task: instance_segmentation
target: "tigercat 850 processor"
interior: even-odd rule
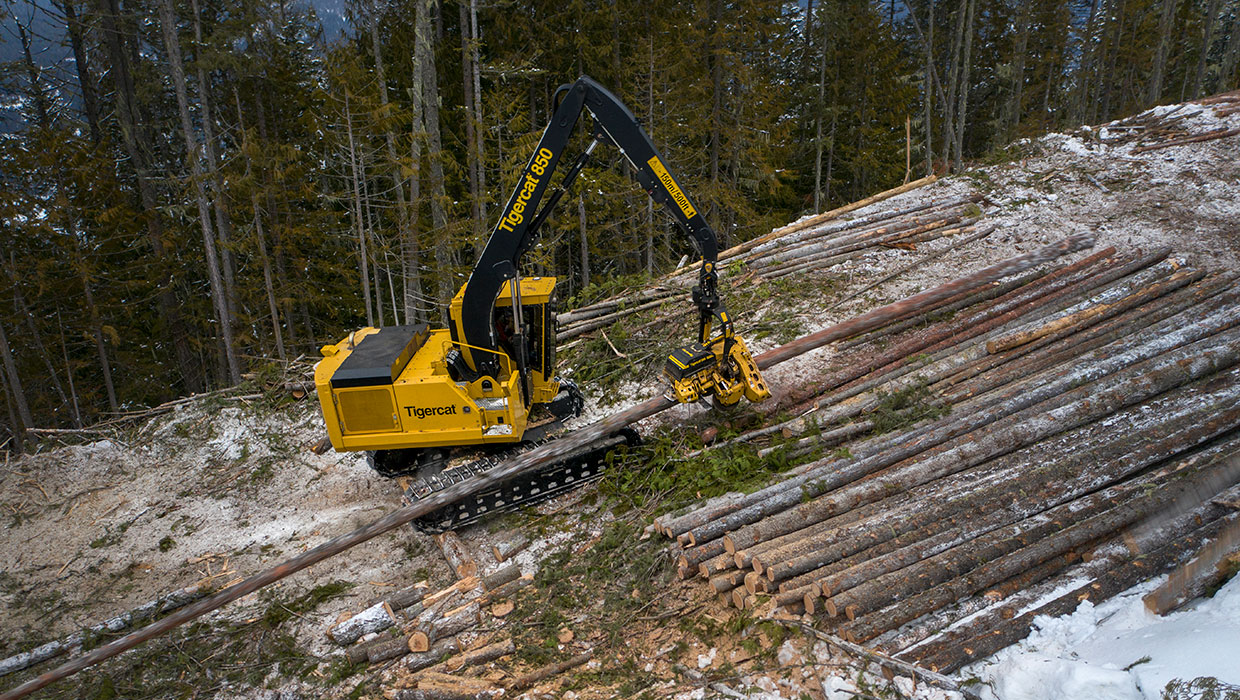
[[[631,164],[637,180],[656,203],[662,203],[701,256],[700,274],[691,296],[699,314],[697,339],[670,352],[663,373],[668,383],[668,396],[683,403],[710,400],[722,405],[765,400],[770,394],[717,290],[717,237],[629,110],[617,98],[586,75],[556,90],[556,109],[471,274],[448,306],[448,329],[432,329],[425,325],[359,329],[334,345],[325,346],[314,381],[331,443],[337,451],[368,451],[375,469],[386,476],[415,475],[406,497],[414,500],[486,471],[518,451],[551,439],[564,420],[581,415],[583,396],[572,382],[556,376],[556,278],[520,276],[520,261],[537,238],[541,226],[600,143],[616,146]],[[592,450],[468,497],[417,523],[425,530],[441,530],[466,524],[495,511],[510,510],[599,476],[609,450],[639,438],[627,429]],[[583,110],[591,114],[591,140],[543,204],[543,197]]]

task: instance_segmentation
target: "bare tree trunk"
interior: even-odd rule
[[[475,150],[478,163],[479,214],[481,220],[485,222],[487,214],[486,199],[486,181],[482,97],[480,81],[481,68],[480,57],[480,36],[477,12],[477,0],[470,0],[470,10],[471,62],[473,72],[473,83],[475,136],[476,142]]]
[[[198,153],[198,146],[191,119],[186,86],[172,0],[163,0],[160,6],[162,33],[168,52],[169,66],[177,98],[181,123],[187,154],[187,164],[194,184],[204,244],[209,282],[216,312],[219,317],[222,339],[228,375],[226,380],[234,384],[240,383],[241,375],[232,335],[232,319],[229,313],[214,237],[210,221],[210,210],[203,180],[205,174]]]
[[[1237,65],[1240,61],[1240,14],[1238,12],[1231,25],[1229,39],[1225,50],[1216,91],[1227,91],[1240,86],[1240,76],[1236,72]]]
[[[62,348],[62,355],[65,366],[67,380],[69,388],[74,419],[74,426],[78,428],[83,426],[81,415],[80,404],[75,385],[72,366],[69,357],[67,349],[67,343],[64,325],[61,320],[59,310],[57,310],[57,325],[59,329]]]
[[[99,125],[98,106],[94,83],[90,73],[88,56],[83,43],[83,26],[77,16],[73,0],[61,0],[61,6],[66,18],[66,27],[74,55],[75,70],[82,94],[83,108],[90,130],[92,142],[97,143],[102,139]]]
[[[112,377],[110,365],[104,340],[103,327],[84,260],[79,257],[79,272],[83,286],[84,298],[95,344],[110,410],[114,412],[118,410],[118,401]]]
[[[722,58],[723,47],[718,45],[722,11],[720,0],[711,0],[709,4],[709,25],[707,37],[707,58],[712,89],[708,151],[709,163],[709,174],[712,191],[711,201],[708,205],[712,226],[720,235],[720,248],[727,249],[726,235],[721,226],[720,208],[718,204],[719,163],[722,133],[721,135],[723,81]]]
[[[1159,37],[1146,101],[1150,104],[1156,104],[1161,98],[1167,61],[1170,51],[1171,35],[1174,24],[1176,8],[1178,4],[1177,0],[1163,0],[1159,23]]]
[[[21,424],[20,426],[15,426],[17,434],[25,431],[23,429],[35,427],[25,392],[22,385],[3,325],[0,323],[0,354],[8,381],[8,386],[11,392]]]
[[[583,195],[579,195],[578,211],[579,217],[580,253],[582,276],[582,290],[588,289],[590,283],[589,243],[588,238],[586,212]]]
[[[944,144],[945,160],[950,162],[954,147],[957,93],[959,87],[960,59],[964,37],[964,28],[969,0],[961,0],[956,12],[955,22],[953,31],[954,37],[952,48],[947,100],[944,106],[944,130],[942,140]]]
[[[1219,12],[1220,0],[1210,0],[1206,11],[1205,24],[1198,63],[1194,76],[1191,91],[1187,98],[1194,99],[1200,97],[1204,84],[1205,72],[1208,60],[1209,51],[1213,42],[1215,23]]]
[[[828,23],[824,20],[822,42],[819,48],[819,57],[818,68],[819,75],[815,115],[815,154],[814,177],[813,210],[815,214],[820,213],[822,208],[822,197],[823,115],[825,108],[825,79],[828,30]]]
[[[282,362],[287,360],[281,325],[281,319],[273,282],[272,268],[262,224],[262,215],[257,188],[251,198],[254,231],[264,278],[264,287],[271,317],[272,329],[278,357]],[[252,178],[252,165],[250,156],[248,134],[245,127],[239,93],[234,85],[234,93],[237,109],[238,126],[242,135],[242,151],[245,157],[245,171],[247,179]]]
[[[345,106],[345,113],[349,151],[349,158],[351,169],[351,179],[353,194],[353,215],[359,246],[360,283],[362,288],[366,317],[368,326],[374,326],[374,318],[370,295],[369,266],[367,245],[362,212],[359,166],[355,146],[349,96],[346,91]]]
[[[372,198],[369,192],[368,180],[363,177],[361,181],[362,191],[362,204],[368,249],[370,256],[370,266],[374,288],[373,295],[377,327],[382,328],[384,324],[383,293],[380,278],[380,258],[377,232],[374,223],[375,215],[373,211]]]
[[[1014,138],[1020,123],[1023,112],[1022,107],[1025,61],[1031,24],[1030,17],[1031,9],[1029,3],[1020,3],[1018,19],[1017,37],[1013,52],[1013,64],[1012,91],[1007,110],[1007,117],[1005,125],[1005,139],[1010,140]]]
[[[648,277],[653,277],[654,271],[654,246],[655,228],[653,211],[654,204],[652,199],[647,198],[646,205],[646,273]],[[655,67],[653,45],[653,35],[650,36],[648,47],[648,113],[647,124],[649,129],[653,131],[655,122],[654,117],[654,108],[655,104],[654,93]]]
[[[933,174],[933,89],[934,78],[933,47],[934,13],[934,0],[927,0],[928,10],[928,36],[925,43],[924,108],[924,120],[926,168],[926,176]],[[910,5],[909,10],[911,15],[913,11]]]
[[[427,49],[421,47],[425,38],[415,25],[415,48],[413,60],[414,81],[411,90],[410,196],[410,226],[401,243],[402,257],[402,272],[404,280],[404,305],[406,322],[424,321],[427,317],[421,308],[422,294],[419,229],[419,212],[421,201],[421,175],[422,145],[425,134],[423,114],[423,91],[420,78],[423,55]]]
[[[373,60],[375,64],[377,87],[383,115],[383,130],[397,202],[396,214],[400,240],[407,240],[416,226],[416,201],[407,206],[394,132],[389,123],[389,97],[378,27],[380,3],[376,0],[371,4],[369,27]],[[376,301],[381,306],[381,290],[376,282]],[[378,315],[382,325],[382,310]],[[394,305],[392,313],[397,314],[397,309]],[[410,318],[406,308],[406,321]]]
[[[954,150],[955,169],[959,171],[963,169],[963,141],[967,118],[968,97],[970,86],[971,48],[976,0],[969,0],[965,25],[965,37],[963,50],[959,91],[959,103],[956,113],[956,132]]]
[[[36,323],[34,313],[26,303],[18,285],[14,280],[12,286],[14,296],[15,310],[19,316],[24,317],[30,337],[33,341],[35,347],[47,370],[54,389],[62,404],[69,403],[58,374]],[[16,268],[16,262],[10,256],[11,270]]]
[[[436,0],[418,0],[418,6],[415,53],[419,50],[420,77],[422,85],[423,119],[426,128],[427,142],[427,152],[430,168],[430,208],[435,240],[434,253],[437,265],[439,299],[446,304],[453,294],[452,281],[452,242],[448,234],[445,204],[446,200],[443,166],[443,152],[439,119],[439,94],[434,54],[434,42],[432,31],[432,21]]]
[[[159,315],[168,328],[179,370],[186,389],[192,393],[202,389],[202,379],[172,287],[172,278],[167,263],[170,253],[164,234],[149,167],[148,155],[152,150],[146,142],[138,117],[134,86],[119,20],[119,9],[115,0],[96,0],[99,13],[103,20],[103,44],[111,62],[111,74],[114,83],[118,117],[126,152],[133,167],[140,205],[158,272],[156,282]]]
[[[210,98],[205,68],[197,51],[194,57],[197,69],[199,101],[202,112],[202,124],[208,172],[211,176],[215,195],[213,201],[222,267],[224,288],[224,301],[229,319],[236,318],[236,298],[235,265],[231,248],[232,230],[231,217],[228,210],[223,178],[219,170],[215,144],[214,125],[211,115]],[[196,47],[203,46],[198,0],[191,0]]]
[[[461,38],[461,58],[464,105],[464,123],[466,135],[467,166],[469,181],[471,224],[471,229],[476,240],[480,243],[484,233],[484,224],[481,211],[482,194],[480,188],[479,170],[481,166],[477,149],[476,129],[481,126],[474,123],[475,110],[474,103],[477,98],[473,91],[473,80],[475,72],[471,63],[472,58],[469,9],[464,2],[458,2],[458,10]]]

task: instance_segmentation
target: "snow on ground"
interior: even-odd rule
[[[1057,618],[1038,617],[1035,631],[1026,640],[961,671],[962,677],[974,676],[984,681],[984,697],[1000,700],[1071,700],[1084,697],[1093,700],[1157,700],[1168,683],[1175,679],[1187,681],[1199,677],[1213,677],[1225,683],[1240,685],[1240,578],[1234,578],[1211,599],[1200,600],[1183,610],[1161,617],[1146,611],[1141,597],[1159,582],[1147,582],[1097,606],[1085,601],[1073,614]]]

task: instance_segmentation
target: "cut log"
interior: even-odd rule
[[[1149,553],[1135,557],[1125,564],[1106,571],[1092,581],[1076,588],[1043,605],[1014,617],[983,633],[943,646],[927,646],[919,651],[920,662],[944,672],[949,673],[974,660],[985,657],[1028,636],[1036,616],[1054,617],[1071,613],[1086,599],[1095,605],[1157,574],[1177,559],[1198,546],[1202,539],[1222,525],[1222,521],[1215,521],[1194,532]]]
[[[571,669],[586,663],[592,658],[593,651],[589,650],[562,661],[549,665],[515,678],[507,684],[508,688],[514,690],[523,690],[534,686],[548,679],[561,674]]]
[[[914,441],[905,436],[900,447],[844,465],[839,459],[822,460],[804,474],[755,493],[762,500],[693,530],[699,540],[708,540],[727,532],[737,550],[800,529],[857,505],[858,495],[869,493],[868,500],[890,488],[898,490],[917,485],[909,480],[872,479],[830,499],[806,501],[922,451],[929,445],[943,444],[946,436],[957,436],[988,423],[995,424],[976,442],[960,443],[935,455],[936,461],[950,471],[922,474],[928,480],[970,466],[958,459],[968,452],[980,461],[1108,414],[1205,373],[1228,367],[1236,361],[1234,331],[1208,335],[1240,318],[1240,308],[1222,308],[1210,318],[1162,334],[1138,346],[1112,351],[1107,347],[1051,378],[1035,376],[963,415],[936,423]],[[1181,346],[1182,341],[1205,336],[1202,340]],[[1186,375],[1183,370],[1190,366],[1199,368]],[[928,466],[924,459],[918,470],[924,472]],[[1158,356],[1169,346],[1176,349]],[[1136,364],[1132,363],[1144,357],[1153,357]],[[1079,386],[1064,393],[1065,387]]]
[[[529,539],[523,536],[518,536],[517,538],[499,543],[493,546],[492,551],[497,562],[503,563],[509,560],[529,546]]]
[[[435,643],[429,651],[418,653],[411,653],[403,660],[402,664],[407,670],[415,672],[432,666],[455,654],[460,653],[463,648],[458,638],[441,639]]]
[[[50,659],[80,647],[85,639],[103,634],[119,632],[133,624],[182,607],[206,596],[211,590],[211,583],[201,583],[171,592],[121,614],[55,641],[46,643],[28,651],[13,655],[0,661],[0,676],[15,672]]]
[[[377,640],[371,643],[364,645],[366,653],[366,661],[371,664],[380,663],[405,656],[409,653],[408,644],[406,638],[401,638]],[[350,655],[351,660],[354,655]]]
[[[407,641],[410,652],[423,652],[429,650],[436,640],[454,636],[476,625],[479,621],[480,606],[477,600],[441,618],[420,623]]]
[[[501,600],[512,597],[516,592],[533,583],[533,574],[526,574],[514,580],[501,585],[481,595],[476,601],[481,605],[485,605],[495,601]]]
[[[1158,487],[1143,498],[1132,499],[1104,513],[1092,517],[998,559],[988,562],[966,576],[960,576],[866,617],[847,627],[848,634],[861,641],[865,641],[963,597],[983,589],[1079,545],[1127,526],[1180,499],[1200,497],[1196,490],[1199,485],[1215,480],[1224,473],[1230,478],[1240,478],[1240,465],[1223,464],[1205,468],[1193,475]],[[865,604],[859,597],[858,604]]]
[[[1193,143],[1218,139],[1232,136],[1240,134],[1240,128],[1226,129],[1228,128],[1221,128],[1216,130],[1188,137],[1180,138],[1149,145],[1136,147],[1131,150],[1135,154]]]
[[[874,662],[879,666],[933,685],[944,690],[959,693],[968,700],[979,700],[979,696],[970,688],[934,671],[877,652],[826,633],[800,621],[772,618],[771,622],[808,634],[858,658]]]
[[[407,642],[404,636],[392,636],[388,635],[363,643],[355,644],[346,650],[345,655],[349,662],[353,664],[367,663],[369,659],[369,655],[372,649],[377,649],[390,643],[397,642],[404,644]]]
[[[433,536],[446,560],[458,579],[465,579],[478,575],[478,565],[470,553],[468,548],[454,531],[450,530]]]
[[[1226,580],[1233,572],[1223,565],[1226,560],[1240,549],[1240,519],[1234,519],[1222,529],[1195,557],[1172,572],[1166,581],[1153,591],[1143,597],[1145,607],[1156,615],[1164,615],[1205,594],[1207,590]],[[1233,461],[1240,467],[1240,457],[1232,457]]]
[[[485,577],[481,581],[483,590],[489,592],[517,579],[521,576],[521,571],[519,566],[513,564],[502,568]]]
[[[417,688],[396,691],[394,696],[396,700],[479,700],[496,697],[502,694],[502,689],[490,688],[463,687],[459,678],[451,681],[437,680],[429,680],[419,681]]]
[[[330,628],[327,634],[332,641],[340,645],[351,645],[364,635],[385,630],[395,625],[396,621],[395,615],[390,605],[386,602],[379,602]]]
[[[459,672],[463,669],[492,662],[502,657],[515,653],[515,647],[512,638],[505,639],[476,649],[466,651],[428,668],[427,671],[450,674]]]

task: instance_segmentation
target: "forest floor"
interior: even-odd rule
[[[375,474],[360,455],[310,452],[322,433],[317,406],[270,391],[255,386],[180,404],[174,411],[85,445],[44,446],[37,455],[7,456],[0,477],[0,657],[15,654],[156,598],[167,591],[205,581],[226,585],[371,521],[401,504],[400,486]],[[720,466],[720,473],[660,484],[616,475],[532,509],[466,528],[459,533],[485,573],[498,567],[490,548],[521,533],[533,542],[515,561],[536,580],[510,615],[474,631],[482,639],[503,630],[517,641],[517,654],[486,671],[496,679],[591,647],[594,660],[539,687],[535,695],[588,698],[621,696],[880,697],[959,697],[905,677],[887,677],[828,646],[722,605],[699,584],[677,581],[666,540],[641,536],[651,517],[692,500],[709,482],[737,472],[752,480],[767,472],[743,462]],[[921,201],[979,193],[993,234],[878,286],[848,303],[826,310],[838,296],[863,287],[918,256],[953,244],[944,238],[912,250],[877,249],[833,268],[783,281],[723,285],[755,353],[1076,232],[1095,231],[1098,248],[1147,249],[1167,244],[1198,269],[1232,271],[1240,261],[1240,160],[1236,137],[1140,153],[1103,126],[1018,142],[992,162],[851,214],[911,206]],[[37,697],[203,697],[238,698],[381,697],[401,680],[399,664],[367,669],[348,665],[324,633],[342,615],[391,590],[423,580],[435,591],[457,579],[430,537],[403,527],[306,570],[172,634],[44,691]],[[659,355],[679,337],[663,337],[659,348],[620,328],[609,337],[625,355],[614,374],[581,386],[590,399],[582,424],[658,393]],[[717,420],[706,408],[683,405],[638,427],[673,452]],[[775,389],[797,386],[830,366],[830,347],[785,362],[767,374]],[[1179,110],[1195,131],[1240,126],[1240,114],[1223,117],[1192,104]],[[46,669],[45,665],[0,679],[1,688]],[[566,370],[575,360],[571,348],[562,358]]]

